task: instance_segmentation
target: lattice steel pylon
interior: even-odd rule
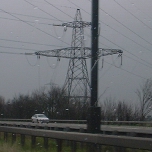
[[[65,90],[67,90],[68,96],[69,97],[73,99],[77,99],[77,100],[86,102],[90,97],[90,84],[87,67],[86,60],[84,57],[86,53],[84,41],[84,27],[91,26],[91,23],[82,21],[82,19],[81,14],[79,9],[78,8],[73,22],[66,23],[65,22],[63,26],[69,27],[73,28],[72,33],[72,38],[71,47],[75,49],[70,53],[71,58],[69,62],[69,65],[65,82],[64,87]],[[79,57],[81,58],[76,58]]]
[[[54,25],[57,26],[62,26],[66,28],[68,27],[72,28],[72,38],[71,47],[59,49],[50,50],[42,51],[35,52],[36,55],[40,55],[50,57],[66,58],[70,59],[69,62],[68,69],[65,82],[63,88],[67,93],[70,102],[71,99],[78,100],[82,102],[84,102],[89,101],[90,97],[90,84],[87,67],[86,59],[91,58],[91,48],[87,47],[85,47],[84,40],[84,28],[87,27],[91,26],[91,22],[87,22],[83,21],[82,20],[80,9],[77,9],[75,17],[73,22],[70,22],[64,23],[60,25]],[[122,54],[122,51],[118,49],[105,49],[99,48],[98,55],[99,57],[102,56],[117,54]]]

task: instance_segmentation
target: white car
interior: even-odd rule
[[[41,123],[49,123],[49,118],[48,118],[43,114],[36,114],[31,117],[33,124],[34,122]]]

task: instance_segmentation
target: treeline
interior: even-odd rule
[[[79,99],[72,100],[68,100],[66,92],[64,92],[61,88],[57,87],[53,87],[48,91],[47,92],[43,89],[40,91],[35,91],[29,95],[21,95],[16,96],[11,100],[5,101],[3,97],[1,95],[0,98],[0,118],[4,118],[25,119],[30,119],[33,114],[38,113],[43,113],[51,119],[68,119],[83,120],[87,119],[87,113],[89,105],[90,102],[84,102],[77,100]],[[102,120],[125,121],[130,121],[145,120],[146,116],[148,116],[152,110],[152,80],[148,78],[140,87],[136,92],[138,99],[135,106],[134,104],[130,103],[129,105],[127,101],[117,101],[111,98],[110,97],[103,101],[102,100],[100,101],[98,106],[102,107],[101,108],[101,118]]]
[[[45,90],[37,91],[34,92],[30,95],[19,95],[13,98],[13,99],[6,102],[5,101],[3,97],[0,97],[0,118],[4,118],[25,119],[30,119],[33,114],[38,113],[43,113],[49,117],[51,119],[75,119],[82,120],[87,119],[87,112],[89,105],[89,103],[85,103],[80,101],[72,101],[68,102],[67,96],[65,92],[63,92],[61,88],[56,87],[52,87],[48,92],[43,91]],[[115,101],[110,98],[105,100],[101,105],[100,103],[101,109],[101,114],[102,120],[116,120],[123,121],[140,120],[140,114],[139,109],[127,104],[125,101],[118,101],[120,102]]]
[[[126,101],[117,101],[111,98],[107,98],[100,106],[101,106],[101,114],[102,120],[107,121],[137,121],[141,120],[141,117],[140,108],[132,104],[130,104]]]
[[[86,119],[86,114],[88,106],[88,103],[82,103],[78,101],[74,101],[70,102],[68,101],[66,93],[60,88],[58,87],[52,87],[49,91],[45,92],[45,90],[37,91],[34,92],[30,95],[21,95],[21,94],[6,102],[2,96],[0,98],[0,118],[5,118],[24,119],[30,119],[33,114],[37,113],[43,113],[51,119]]]

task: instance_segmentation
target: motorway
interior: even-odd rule
[[[44,123],[40,124],[42,123],[23,122],[19,121],[0,121],[0,125],[3,126],[23,127],[29,128],[44,129],[58,130],[63,131],[71,131],[82,132],[86,132],[87,126],[86,124],[78,124],[60,123],[55,122],[53,123],[47,123],[49,124]],[[104,134],[120,135],[130,136],[143,137],[152,137],[152,127],[129,126],[125,126],[107,125],[101,125],[101,133]]]

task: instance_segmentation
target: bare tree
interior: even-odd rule
[[[144,85],[141,85],[139,89],[137,89],[136,93],[138,97],[140,104],[140,108],[139,106],[140,110],[140,120],[144,120],[147,115],[151,112],[152,108],[152,79],[148,79],[142,84]]]
[[[139,121],[141,119],[140,114],[141,113],[140,110],[139,106],[135,105],[133,108],[132,121]]]
[[[0,117],[3,117],[4,109],[5,100],[3,96],[0,96]]]
[[[103,108],[104,120],[115,120],[116,118],[116,104],[115,100],[110,97],[111,98],[106,98],[103,103],[102,108]]]
[[[49,107],[48,111],[49,117],[53,119],[56,118],[63,118],[65,119],[68,112],[66,111],[69,111],[68,100],[64,97],[67,96],[65,91],[61,88],[53,86],[54,87],[51,87],[49,91],[47,97],[48,95],[48,107]]]
[[[124,100],[122,101],[116,101],[116,100],[111,98],[111,97],[107,98],[106,98],[102,104],[100,103],[101,108],[101,112],[102,120],[120,121],[123,121],[140,120],[139,117],[140,119],[139,112],[140,114],[139,109],[139,108],[135,106],[128,104],[128,102]]]
[[[122,121],[129,121],[133,119],[133,110],[132,105],[131,107],[128,103],[127,105],[127,102],[123,101],[119,101],[117,104],[116,114],[117,118],[117,120]]]

